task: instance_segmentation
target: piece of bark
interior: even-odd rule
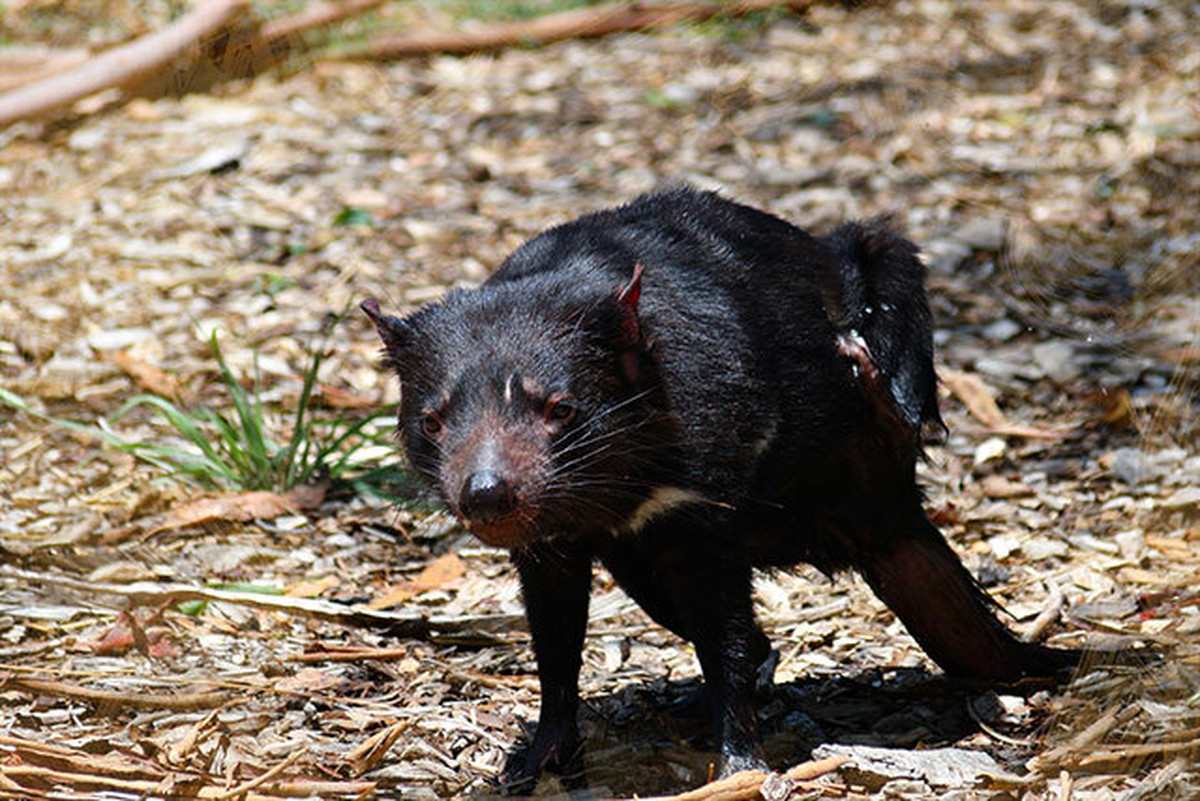
[[[673,796],[655,797],[646,801],[747,801],[758,798],[763,784],[772,776],[779,776],[761,771],[741,771],[730,776],[707,784],[697,789]],[[837,769],[850,761],[850,757],[839,755],[795,765],[780,777],[783,781],[803,781],[815,778]]]
[[[814,749],[814,755],[847,756],[853,760],[853,767],[848,770],[850,780],[874,792],[890,781],[897,779],[919,780],[935,787],[952,787],[973,786],[978,776],[1000,773],[1000,765],[985,752],[956,748],[935,748],[919,751],[858,745],[826,744]]]
[[[684,22],[698,22],[718,16],[740,16],[756,11],[776,7],[786,7],[794,12],[805,10],[815,0],[743,0],[735,3],[652,3],[630,2],[559,12],[524,21],[495,23],[464,31],[448,30],[380,37],[359,50],[350,52],[347,57],[377,60],[391,60],[439,53],[457,55],[496,50],[519,46],[542,45],[567,39],[600,37],[614,33],[667,26]]]
[[[1133,704],[1113,706],[1075,736],[1070,742],[1055,747],[1031,759],[1028,766],[1031,771],[1049,774],[1067,764],[1079,761],[1081,755],[1096,752],[1095,745],[1111,731],[1129,722],[1141,713],[1140,706]]]

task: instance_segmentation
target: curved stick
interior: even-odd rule
[[[70,70],[0,95],[0,127],[16,121],[44,115],[101,90],[130,83],[147,76],[162,68],[190,47],[219,31],[246,8],[247,0],[208,0],[191,12],[161,30],[129,43],[114,48]]]

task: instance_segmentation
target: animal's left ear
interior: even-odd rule
[[[640,334],[637,313],[637,306],[641,289],[641,278],[643,271],[642,265],[638,263],[634,265],[632,276],[628,282],[622,286],[616,295],[616,301],[619,315],[616,345],[623,348],[632,348],[638,344]]]
[[[389,358],[398,369],[399,365],[395,363],[397,354],[408,344],[411,334],[410,326],[404,319],[384,314],[381,310],[377,301],[373,298],[369,298],[361,302],[360,307],[374,323],[387,351]]]

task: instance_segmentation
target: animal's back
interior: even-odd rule
[[[589,215],[546,231],[516,250],[490,280],[497,283],[545,280],[550,274],[572,283],[600,282],[608,285],[628,277],[636,264],[643,267],[639,319],[684,436],[685,462],[698,489],[712,500],[735,506],[752,502],[757,468],[769,451],[777,451],[796,461],[825,448],[853,423],[851,411],[861,405],[836,346],[836,332],[827,310],[829,294],[838,292],[837,254],[830,246],[778,218],[709,193],[680,189],[642,197],[630,204]]]

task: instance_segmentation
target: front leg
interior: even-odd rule
[[[699,528],[690,520],[665,521],[635,536],[619,536],[605,542],[599,557],[621,585],[653,619],[694,644],[712,707],[716,740],[722,756],[721,775],[729,775],[743,769],[765,769],[754,712],[754,693],[759,670],[770,660],[770,643],[754,620],[749,565],[735,546],[730,546],[719,529]]]
[[[578,681],[588,610],[592,556],[582,544],[559,540],[541,540],[514,550],[511,555],[520,578],[541,688],[541,704],[538,723],[532,744],[510,757],[505,769],[506,781],[511,788],[521,788],[537,779],[543,770],[563,772],[572,767],[580,749],[576,716],[578,708]]]
[[[708,580],[697,586],[693,601],[698,614],[692,639],[706,682],[710,688],[716,732],[721,753],[721,778],[742,770],[757,770],[766,768],[754,712],[754,693],[758,667],[763,663],[762,646],[765,639],[754,618],[751,598],[749,568],[742,572],[738,566],[726,564],[708,574]]]

